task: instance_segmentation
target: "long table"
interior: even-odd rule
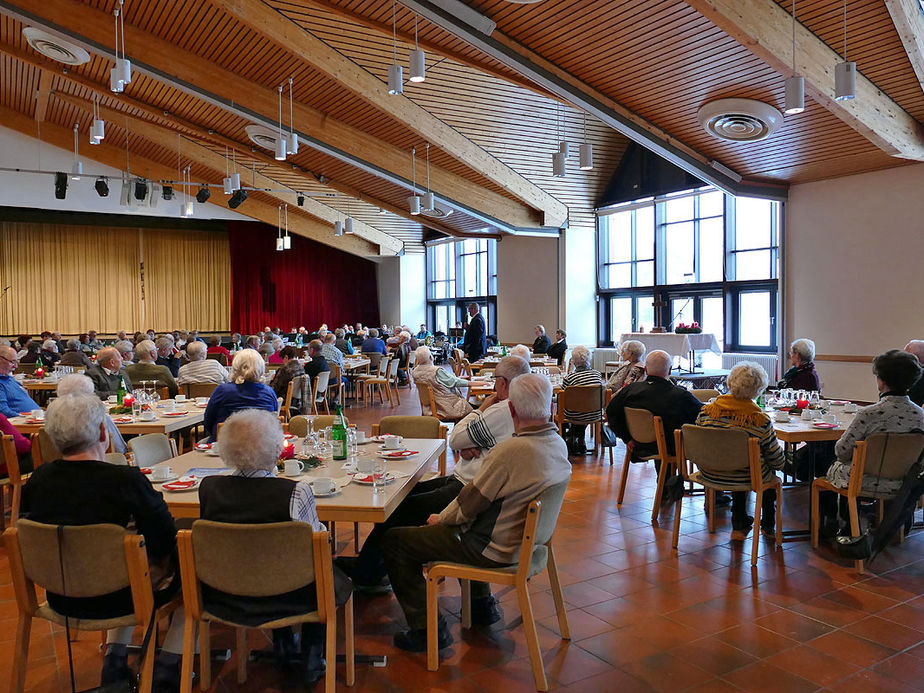
[[[124,435],[138,435],[150,433],[161,433],[168,434],[186,429],[201,424],[204,417],[204,410],[189,402],[186,416],[165,416],[163,411],[157,409],[155,419],[148,421],[139,420],[125,423],[116,422],[117,429]],[[9,419],[19,432],[25,434],[37,433],[43,427],[44,423],[30,422],[26,417],[19,416]]]
[[[855,417],[855,413],[846,413],[843,407],[833,407],[829,410],[837,416],[838,427],[834,429],[815,428],[812,422],[805,421],[792,414],[788,422],[779,422],[773,421],[774,429],[778,439],[785,444],[790,445],[806,442],[835,441],[839,439]]]
[[[408,460],[387,460],[387,471],[403,474],[385,488],[383,492],[376,493],[371,486],[348,483],[334,496],[316,498],[316,502],[319,518],[323,521],[339,521],[380,523],[386,520],[427,470],[438,458],[445,448],[445,441],[432,439],[405,439],[404,444],[409,450],[418,450],[419,454]],[[199,518],[199,496],[197,490],[178,492],[163,491],[161,484],[154,484],[156,489],[162,491],[168,507],[175,518]],[[181,476],[196,468],[225,468],[220,457],[193,450],[161,464],[171,467],[173,472]],[[327,477],[344,481],[347,476],[342,463],[327,459],[324,466],[307,471],[297,477],[290,477],[296,480],[308,480],[314,477]],[[375,441],[359,446],[359,457],[369,458],[380,452],[379,446]]]

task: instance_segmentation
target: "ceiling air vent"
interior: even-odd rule
[[[433,209],[421,209],[421,215],[433,218],[445,218],[452,214],[453,210],[447,205],[439,201],[435,201]]]
[[[712,135],[721,140],[736,142],[751,142],[765,139],[775,132],[783,122],[783,116],[781,112],[768,104],[756,100],[740,98],[726,98],[707,103],[699,109],[698,115],[701,125]]]
[[[250,140],[256,145],[269,150],[275,151],[279,133],[278,129],[274,129],[260,124],[252,124],[245,127],[245,131]],[[288,137],[291,133],[287,130],[283,130],[283,137]]]
[[[28,44],[35,50],[45,56],[59,62],[69,65],[80,65],[89,62],[90,56],[88,52],[64,38],[39,28],[33,27],[24,27],[22,32]]]

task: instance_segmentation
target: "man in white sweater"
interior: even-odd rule
[[[489,568],[503,567],[518,562],[527,506],[545,489],[569,479],[571,472],[566,445],[549,419],[552,391],[548,377],[526,374],[511,382],[508,403],[514,421],[515,435],[492,449],[485,457],[477,474],[442,511],[429,517],[425,527],[394,527],[383,536],[382,547],[394,592],[405,614],[409,629],[395,634],[393,643],[401,649],[417,652],[426,650],[426,586],[422,567],[431,561],[451,561]],[[453,643],[447,626],[440,616],[438,641],[441,649]],[[473,616],[479,600],[473,590]]]
[[[180,385],[191,383],[208,383],[221,384],[229,380],[228,370],[220,364],[217,360],[207,359],[207,346],[204,342],[195,341],[188,343],[186,351],[189,362],[179,368],[177,382]]]

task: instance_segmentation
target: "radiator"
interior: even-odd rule
[[[722,369],[730,369],[735,365],[743,361],[749,361],[758,363],[765,369],[769,377],[771,384],[775,383],[779,378],[778,369],[778,356],[774,354],[722,353]]]

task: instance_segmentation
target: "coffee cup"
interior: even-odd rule
[[[402,440],[402,436],[389,435],[383,436],[383,444],[386,449],[393,450],[399,448]]]
[[[174,412],[176,408],[174,400],[167,400],[163,403],[163,407],[166,412]]]
[[[148,409],[144,409],[141,414],[141,419],[144,421],[152,421],[156,419],[156,414],[152,411]]]
[[[304,470],[304,463],[298,460],[293,459],[285,460],[284,469],[285,476],[292,477],[299,476]]]
[[[357,444],[365,443],[366,439],[366,435],[364,431],[357,429],[355,432],[356,440]]]
[[[197,405],[206,405],[208,401],[209,397],[197,397],[196,396],[195,401]]]
[[[356,463],[356,467],[358,472],[363,473],[371,473],[373,469],[374,463],[372,459],[364,457],[358,457]]]
[[[314,493],[326,495],[332,493],[337,489],[336,485],[332,479],[324,477],[319,477],[311,480],[311,485]]]
[[[151,478],[156,481],[160,480],[164,480],[170,477],[172,471],[170,466],[162,465],[159,465],[152,467]]]
[[[117,395],[112,395],[108,396],[107,401],[110,403],[117,403]]]
[[[187,398],[186,395],[182,394],[177,394],[174,398],[176,402],[185,402]]]
[[[778,422],[789,422],[789,414],[784,411],[777,411],[775,415],[775,420]]]
[[[30,412],[31,418],[37,420],[43,420],[45,416],[44,410],[40,409],[35,409]]]
[[[836,415],[833,413],[828,413],[823,415],[822,420],[827,423],[836,424],[837,422]]]
[[[858,405],[852,402],[848,402],[844,408],[845,412],[850,413],[854,413],[858,411]]]
[[[808,409],[804,409],[801,414],[802,421],[812,421],[814,417],[812,410]]]

